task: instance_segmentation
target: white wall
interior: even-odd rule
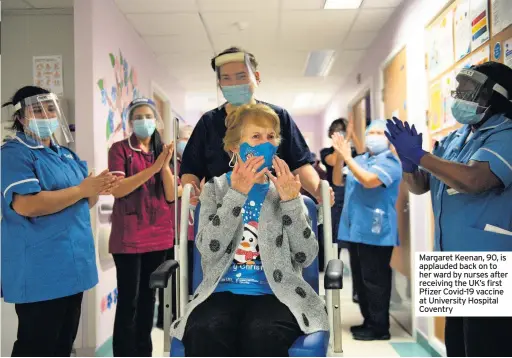
[[[332,118],[347,115],[351,101],[366,89],[371,89],[372,107],[372,113],[379,117],[383,117],[384,113],[381,92],[383,84],[382,77],[382,66],[406,45],[407,63],[407,98],[408,120],[416,125],[419,131],[426,132],[426,111],[428,107],[427,82],[425,67],[425,27],[443,7],[447,4],[448,0],[405,0],[381,31],[359,64],[343,83],[340,91],[333,99],[325,111],[323,125],[326,130]],[[410,196],[411,228],[412,251],[429,250],[430,233],[429,213],[430,209],[429,194],[420,196]],[[434,335],[430,328],[432,326],[427,318],[417,318],[412,325],[427,337]],[[357,74],[361,74],[362,84],[356,84]]]
[[[39,10],[35,11],[23,10],[15,10],[3,11],[1,43],[4,54],[2,65],[4,75],[2,79],[2,103],[10,99],[17,89],[25,85],[33,85],[33,79],[32,60],[33,56],[54,55],[61,55],[63,62],[63,83],[64,93],[63,98],[67,100],[68,107],[67,119],[69,123],[74,123],[74,99],[75,93],[74,70],[74,36],[73,13],[72,9],[57,9],[53,10]]]

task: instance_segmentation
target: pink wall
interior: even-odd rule
[[[153,81],[165,94],[170,101],[173,111],[183,115],[185,111],[185,92],[174,79],[170,77],[166,69],[158,63],[151,50],[143,41],[118,9],[113,0],[75,0],[74,10],[75,50],[76,146],[78,154],[87,161],[90,169],[98,173],[108,166],[108,146],[115,138],[108,132],[120,125],[123,110],[135,95],[152,96]],[[102,233],[105,225],[100,222],[99,203],[92,212],[92,223],[98,255],[99,283],[94,290],[89,291],[85,299],[83,324],[85,328],[84,346],[93,350],[88,356],[94,355],[94,352],[112,336],[115,311],[115,304],[106,309],[104,303],[107,296],[111,295],[116,286],[116,270],[105,248],[108,241],[108,235]],[[126,63],[127,84],[125,87],[123,63]],[[125,133],[121,130],[115,139],[121,139]],[[101,196],[100,203],[113,198]],[[123,82],[123,86],[118,86],[119,80]]]
[[[95,121],[99,121],[95,138],[106,138],[105,131],[110,106],[103,104],[102,94],[97,82],[102,79],[104,80],[106,94],[113,102],[112,91],[112,86],[116,84],[116,76],[123,76],[123,66],[120,62],[121,56],[127,64],[127,73],[133,73],[132,81],[128,85],[127,89],[129,93],[117,94],[115,101],[119,102],[119,97],[125,102],[131,100],[131,93],[134,87],[141,96],[151,96],[152,83],[156,83],[166,94],[171,103],[174,112],[184,115],[185,99],[185,92],[179,85],[168,73],[167,69],[158,63],[151,50],[144,42],[118,9],[113,0],[92,0],[94,25],[93,31],[93,49],[94,79],[95,83],[94,94]],[[106,163],[105,158],[101,152],[97,151],[99,163]],[[116,63],[113,69],[110,54],[114,55]],[[119,110],[116,124],[120,122]],[[115,102],[113,108],[120,106]]]
[[[327,135],[322,130],[322,123],[323,119],[321,115],[311,115],[309,116],[292,116],[292,117],[300,130],[306,137],[309,132],[311,134],[310,145],[310,150],[316,153],[319,158],[319,152],[322,146],[323,137]]]

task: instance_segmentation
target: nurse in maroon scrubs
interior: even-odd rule
[[[115,356],[126,356],[139,357],[152,355],[151,333],[153,322],[155,299],[155,292],[149,288],[149,276],[165,259],[166,251],[174,245],[173,217],[171,208],[174,197],[175,178],[170,167],[173,145],[163,145],[159,132],[164,126],[158,115],[154,102],[148,98],[136,99],[129,105],[128,114],[129,124],[134,133],[127,139],[113,144],[109,152],[109,170],[114,174],[121,176],[120,184],[113,192],[115,199],[112,217],[112,228],[108,250],[113,254],[117,272],[118,299],[113,336],[113,350]]]

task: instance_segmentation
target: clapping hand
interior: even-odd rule
[[[169,168],[170,162],[173,156],[174,150],[173,142],[172,142],[168,145],[163,145],[162,154],[166,154],[163,166],[162,165],[162,169],[165,168]]]
[[[273,166],[276,172],[276,176],[273,176],[269,171],[267,174],[270,180],[274,183],[282,201],[288,201],[297,198],[300,194],[301,185],[300,180],[298,175],[293,175],[285,161],[275,156],[273,160]]]
[[[233,172],[231,176],[231,187],[235,190],[243,194],[247,195],[252,188],[254,184],[261,180],[265,173],[268,173],[268,169],[264,168],[258,172],[257,169],[261,167],[264,163],[264,156],[250,157],[245,163],[239,157],[233,169]]]
[[[422,134],[418,134],[414,125],[411,128],[406,120],[403,124],[398,118],[393,117],[393,121],[388,119],[386,124],[388,131],[384,132],[386,136],[396,149],[402,162],[402,167],[405,172],[414,172],[420,163],[421,158],[427,153],[422,148]]]
[[[78,186],[82,192],[82,197],[87,198],[94,197],[100,195],[107,195],[111,194],[112,190],[116,188],[119,183],[119,179],[114,175],[112,175],[106,168],[103,172],[96,176],[93,176],[91,172],[88,177],[84,179],[80,185]]]
[[[339,155],[340,155],[343,160],[347,160],[347,159],[352,157],[352,152],[350,144],[350,142],[343,137],[340,133],[334,133],[332,137],[333,145],[335,152]]]

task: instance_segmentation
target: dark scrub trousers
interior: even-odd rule
[[[193,311],[188,319],[183,338],[186,357],[284,357],[288,356],[288,350],[298,338],[304,334],[289,308],[278,300],[275,296],[270,294],[257,296],[245,295],[237,295],[230,292],[218,292],[213,294]]]
[[[149,288],[149,279],[151,274],[165,261],[166,251],[154,251],[140,254],[113,254],[117,272],[118,299],[113,334],[113,350],[115,356],[136,356],[143,357],[152,356],[153,348],[151,338],[151,333],[153,325],[154,311],[156,298],[155,291]]]
[[[45,191],[55,191],[79,185],[88,175],[87,164],[79,159],[77,155],[67,148],[56,145],[45,147],[19,131],[15,138],[7,140],[1,150],[1,186],[2,194],[1,247],[2,291],[6,303],[14,303],[18,319],[17,339],[13,347],[12,356],[70,356],[78,328],[83,293],[97,284],[98,278],[88,199],[83,199],[54,214],[29,218],[19,215],[12,207],[14,195],[30,195]]]
[[[191,174],[196,176],[200,180],[205,178],[207,182],[211,178],[225,174],[233,169],[229,167],[230,157],[223,149],[223,139],[226,133],[226,129],[225,122],[227,114],[225,108],[225,104],[204,114],[196,125],[184,151],[180,173],[180,178],[185,174]],[[292,172],[304,165],[314,163],[314,158],[307,145],[301,133],[292,118],[286,110],[274,105],[258,101],[258,103],[267,105],[273,109],[279,117],[281,129],[281,143],[276,154],[287,163]]]
[[[150,276],[165,260],[167,251],[174,246],[174,213],[172,209],[173,204],[166,201],[162,182],[156,174],[133,192],[122,198],[116,198],[113,209],[112,220],[112,227],[109,244],[109,250],[113,255],[117,273],[118,297],[113,336],[113,348],[115,356],[152,356],[151,332],[153,327],[156,293],[149,285]],[[130,177],[153,165],[155,158],[154,152],[143,152],[135,135],[114,144],[109,151],[109,170],[114,174],[123,177]]]
[[[15,305],[16,313],[18,317],[18,330],[17,339],[13,346],[12,357],[19,357],[55,356],[60,357],[70,356],[75,339],[78,331],[83,294],[79,293],[71,296],[45,301]]]
[[[364,319],[364,325],[380,335],[388,334],[390,325],[389,318],[389,312],[391,295],[392,275],[390,264],[393,248],[393,246],[383,246],[369,245],[361,243],[350,243],[350,257],[353,273],[354,286],[359,287],[359,295],[358,295],[360,311]]]
[[[512,357],[512,324],[512,317],[446,317],[445,336],[447,355],[449,357]]]

